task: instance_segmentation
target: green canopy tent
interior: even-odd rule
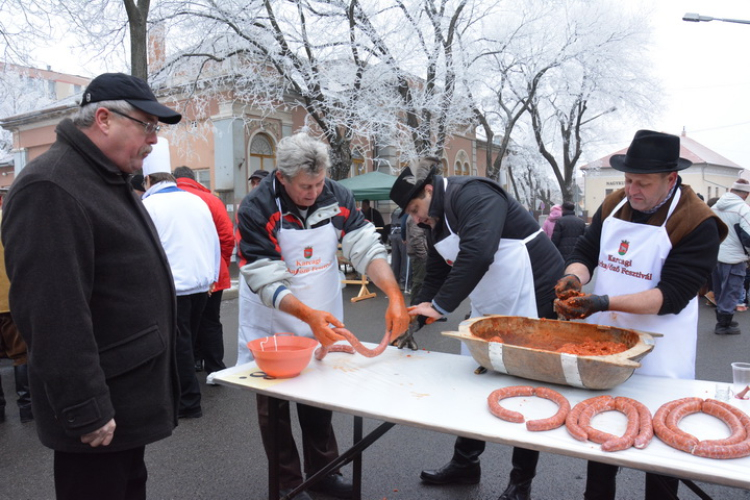
[[[390,200],[389,195],[391,188],[396,180],[395,176],[375,171],[365,174],[356,176],[338,181],[342,185],[352,191],[356,201],[367,200]]]

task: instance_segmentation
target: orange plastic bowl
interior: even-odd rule
[[[273,336],[258,339],[248,342],[247,346],[252,353],[259,368],[268,375],[277,378],[289,378],[297,376],[304,370],[311,360],[313,352],[318,345],[317,341],[313,339],[289,334],[277,334]]]

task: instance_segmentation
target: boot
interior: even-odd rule
[[[512,461],[512,468],[508,485],[498,500],[531,500],[530,496],[531,484],[534,477],[539,456],[539,452],[522,448],[515,447],[513,450]]]
[[[425,482],[438,485],[453,484],[475,484],[479,482],[481,477],[481,470],[479,458],[485,447],[485,442],[467,438],[458,437],[455,444],[453,458],[445,465],[439,469],[422,471],[420,477]]]
[[[17,402],[19,409],[20,420],[23,424],[33,420],[33,415],[32,411],[28,375],[28,364],[22,364],[24,365],[14,366],[14,370],[16,390],[18,398]]]
[[[733,314],[721,313],[717,312],[716,315],[717,319],[717,323],[715,327],[715,334],[720,335],[737,335],[741,333],[740,328],[739,330],[738,322],[732,321],[733,317]]]

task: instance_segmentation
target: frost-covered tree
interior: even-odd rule
[[[0,64],[0,118],[12,116],[33,110],[52,102],[54,96],[50,95],[46,80],[35,78],[32,72],[27,68],[6,64]],[[12,148],[12,138],[11,132],[0,128],[0,153],[8,153]]]

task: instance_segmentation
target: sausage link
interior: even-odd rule
[[[618,397],[614,401],[615,410],[625,414],[627,418],[627,424],[626,429],[623,435],[606,441],[602,443],[601,450],[609,452],[618,451],[630,448],[633,446],[636,436],[638,435],[640,423],[638,408],[627,398]]]
[[[712,416],[722,421],[730,429],[730,436],[726,438],[718,440],[710,440],[702,441],[701,444],[711,445],[715,444],[722,445],[734,445],[747,439],[748,435],[747,431],[738,417],[728,409],[718,404],[713,400],[707,400],[702,403],[702,411],[707,414]]]
[[[315,352],[315,359],[321,360],[330,352],[345,352],[353,355],[355,351],[367,357],[375,357],[379,355],[385,350],[388,345],[390,336],[387,331],[379,344],[375,349],[370,349],[366,347],[359,341],[355,335],[345,328],[332,328],[335,332],[343,336],[351,345],[351,346],[336,344],[327,347],[321,345]]]
[[[634,447],[638,449],[642,449],[648,446],[652,439],[654,434],[653,429],[652,416],[650,410],[645,405],[634,399],[623,397],[618,397],[617,400],[624,400],[635,406],[638,412],[639,425],[638,426],[638,432],[634,440]]]
[[[590,423],[594,416],[607,411],[615,410],[614,398],[609,396],[604,399],[592,402],[582,411],[579,417],[579,426],[587,432],[588,439],[598,444],[602,444],[607,441],[618,438],[616,436],[592,427]]]
[[[543,419],[539,419],[526,422],[527,431],[545,431],[555,429],[561,427],[565,422],[570,409],[570,404],[565,396],[554,390],[544,387],[537,387],[535,390],[535,396],[552,401],[558,405],[558,411],[551,417]]]
[[[506,409],[500,405],[500,400],[513,397],[533,396],[535,392],[534,388],[530,386],[510,386],[493,391],[488,397],[488,403],[491,413],[497,417],[503,420],[515,423],[522,423],[525,421],[524,417],[521,413]]]
[[[699,398],[683,398],[666,403],[659,408],[654,416],[653,422],[654,426],[654,431],[658,438],[666,444],[676,449],[684,451],[691,454],[698,443],[697,438],[679,429],[674,430],[675,418],[670,418],[672,413],[675,409],[685,405],[696,404],[700,405],[703,401]],[[666,421],[670,420],[672,427]]]
[[[611,398],[611,396],[598,396],[596,397],[587,399],[580,402],[573,407],[569,412],[565,422],[566,427],[569,433],[576,439],[584,442],[588,440],[588,433],[579,424],[579,419],[581,412],[591,404],[604,399]]]
[[[720,401],[712,400],[706,400],[703,404],[702,408],[704,412],[721,420],[730,427],[731,434],[728,438],[721,440],[708,440],[700,442],[694,451],[695,455],[707,458],[722,459],[728,459],[745,457],[750,455],[750,421],[750,417],[736,407]],[[738,437],[744,434],[744,438],[737,442]]]

